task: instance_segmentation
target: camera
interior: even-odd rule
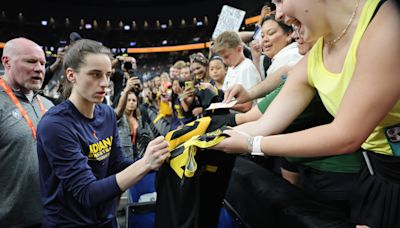
[[[133,66],[131,62],[124,62],[123,67],[126,71],[132,70]]]
[[[138,73],[137,70],[133,69],[129,70],[128,69],[128,73],[130,78],[133,77],[138,77]]]
[[[138,73],[136,69],[133,69],[133,66],[131,62],[124,62],[123,67],[128,73],[129,75],[129,77],[138,77]]]

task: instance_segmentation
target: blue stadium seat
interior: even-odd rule
[[[128,204],[126,207],[126,228],[150,228],[154,227],[155,221],[155,213],[156,201],[139,202],[140,196],[146,194],[155,192],[155,181],[156,173],[157,172],[153,171],[144,176],[139,182],[132,186],[129,190]]]
[[[243,220],[240,216],[224,198],[223,205],[221,208],[217,228],[242,228],[242,227],[246,228],[250,227]]]

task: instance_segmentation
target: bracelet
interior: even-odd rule
[[[261,141],[263,137],[264,136],[255,136],[253,140],[252,147],[253,145],[251,153],[253,155],[259,155],[264,156],[264,154],[261,149]]]

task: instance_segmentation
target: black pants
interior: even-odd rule
[[[368,156],[371,162],[374,175],[371,174],[365,163],[357,180],[356,186],[354,190],[354,196],[352,202],[353,207],[351,213],[352,221],[357,224],[361,224],[376,228],[380,228],[399,227],[400,221],[400,217],[398,214],[400,210],[400,157],[387,156],[371,152],[367,152]]]
[[[320,202],[325,203],[346,213],[350,215],[350,207],[351,209],[350,201],[352,196],[352,192],[359,173],[343,173],[322,171],[314,169],[313,168],[301,165],[298,165],[298,169],[300,174],[300,185],[303,190],[309,194],[315,199]]]
[[[244,223],[251,227],[257,228],[272,227],[290,228],[294,227],[299,228],[305,228],[336,227],[340,228],[355,227],[348,220],[349,214],[318,201],[313,199],[310,195],[286,181],[277,174],[242,156],[238,156],[236,160],[234,168],[232,172],[228,188],[225,198],[240,216]]]

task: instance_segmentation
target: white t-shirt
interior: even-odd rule
[[[297,42],[293,42],[282,49],[272,58],[271,63],[267,71],[267,73],[266,77],[274,72],[284,66],[292,67],[293,66],[299,61],[300,61],[303,56],[304,55],[300,55],[298,49]]]
[[[233,85],[240,84],[247,90],[248,90],[257,84],[261,82],[261,78],[259,73],[255,66],[251,60],[247,58],[245,58],[240,64],[235,67],[229,67],[223,84],[222,89],[224,91],[233,86]]]

